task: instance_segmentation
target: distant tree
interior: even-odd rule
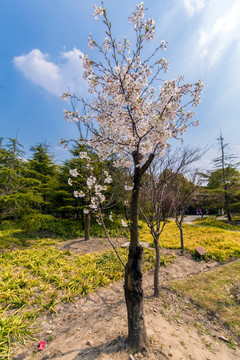
[[[224,198],[224,208],[228,218],[229,223],[232,219],[230,208],[230,200],[233,194],[232,190],[239,180],[239,173],[237,170],[238,163],[235,163],[236,156],[235,156],[227,151],[228,144],[224,144],[224,139],[220,131],[220,137],[217,139],[219,144],[220,152],[220,156],[214,159],[213,162],[215,166],[216,170],[214,170],[209,174],[208,188],[212,190],[214,189],[220,193],[222,193]]]
[[[166,162],[166,158],[161,158],[159,161],[152,163],[143,181],[143,184],[141,188],[140,203],[140,210],[143,218],[150,230],[154,243],[155,253],[154,284],[154,296],[159,298],[160,291],[159,280],[160,258],[160,250],[159,239],[167,222],[168,217],[173,213],[174,195],[171,188],[171,183],[173,179],[173,174]]]
[[[37,209],[43,214],[48,214],[53,212],[54,210],[51,205],[54,190],[56,186],[57,176],[58,167],[54,163],[52,157],[49,152],[49,146],[43,143],[40,143],[31,147],[32,155],[28,162],[29,176],[34,179],[36,184],[34,188],[35,193],[42,197],[42,201],[38,205]]]
[[[192,201],[194,195],[199,187],[201,183],[201,178],[198,173],[199,170],[193,169],[190,176],[187,178],[183,174],[179,174],[179,175],[175,181],[174,185],[175,189],[175,206],[174,204],[175,212],[175,221],[178,228],[180,232],[181,252],[183,254],[185,249],[184,248],[183,221],[187,210]]]
[[[233,188],[238,185],[240,177],[240,173],[236,168],[229,166],[225,169],[225,178],[227,185],[229,189]],[[208,178],[208,182],[207,186],[209,190],[219,189],[221,188],[223,184],[222,177],[222,169],[218,169],[211,172]]]
[[[17,137],[15,139],[7,138],[7,143],[5,147],[2,142],[0,149],[0,221],[7,219],[17,220],[32,211],[31,209],[36,203],[41,202],[41,197],[37,194],[34,193],[33,188],[36,184],[36,182],[28,176],[27,162],[21,157],[24,155],[23,146],[18,142]]]
[[[159,240],[162,233],[167,222],[168,217],[175,214],[177,226],[179,226],[181,238],[181,248],[184,252],[182,222],[194,191],[193,183],[183,176],[183,174],[188,174],[189,170],[192,174],[192,164],[200,159],[204,152],[199,148],[184,147],[175,151],[167,151],[165,155],[160,159],[153,162],[144,177],[141,192],[140,205],[141,213],[149,228],[153,237],[156,256],[154,275],[154,296],[159,297],[159,278],[160,256],[160,251]]]

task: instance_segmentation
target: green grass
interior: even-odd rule
[[[218,219],[215,217],[207,217],[203,218],[199,218],[195,220],[196,225],[199,225],[208,227],[212,227],[220,229],[235,231],[240,231],[240,221],[239,217],[237,217],[233,218],[233,221],[229,223],[227,220],[222,219]]]
[[[240,337],[240,316],[239,318],[240,310],[240,259],[236,260],[236,261],[225,264],[222,266],[208,272],[192,276],[184,280],[180,280],[172,282],[171,283],[172,288],[188,296],[192,301],[200,307],[215,314],[220,321],[221,321],[236,334]]]
[[[26,236],[22,235],[22,230],[20,229],[15,229],[11,228],[13,229],[8,229],[0,230],[0,249],[10,249],[15,247],[19,247],[26,246],[27,244]]]

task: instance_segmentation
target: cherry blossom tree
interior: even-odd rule
[[[135,45],[131,45],[126,37],[121,41],[116,41],[112,32],[112,26],[102,1],[101,6],[95,6],[94,17],[102,16],[106,29],[106,35],[102,44],[98,44],[90,34],[89,41],[89,47],[96,50],[102,60],[94,61],[86,54],[82,58],[82,63],[84,67],[84,77],[88,82],[90,95],[88,100],[67,92],[63,95],[62,100],[73,100],[80,103],[85,110],[82,114],[77,110],[65,110],[65,120],[81,122],[91,134],[89,141],[102,158],[106,158],[114,153],[115,165],[129,167],[132,171],[132,184],[130,208],[130,242],[128,260],[125,269],[125,279],[124,286],[128,320],[128,346],[140,352],[147,344],[147,340],[143,309],[142,270],[142,256],[143,250],[139,242],[138,220],[139,210],[139,193],[143,176],[155,157],[162,157],[169,139],[181,137],[186,130],[189,124],[197,125],[197,121],[192,121],[194,113],[189,106],[196,106],[199,102],[203,83],[199,81],[194,84],[184,84],[182,76],[171,80],[160,80],[160,74],[166,72],[168,68],[168,63],[165,58],[161,56],[160,52],[166,50],[166,41],[161,41],[151,55],[144,58],[143,47],[154,38],[155,28],[154,19],[145,19],[145,11],[143,1],[138,5],[128,20],[133,26],[136,36]]]
[[[86,205],[83,210],[83,214],[85,219],[85,233],[84,240],[89,240],[90,236],[90,226],[91,214],[96,212],[97,208],[97,199],[100,205],[105,201],[105,195],[101,192],[107,190],[107,184],[111,184],[112,180],[111,176],[109,175],[107,171],[103,171],[102,167],[97,166],[97,160],[92,153],[85,151],[81,151],[78,153],[81,167],[77,167],[69,171],[70,176],[68,179],[68,183],[70,186],[74,186],[73,194],[75,198],[83,198]],[[105,177],[103,184],[100,184],[97,178],[102,178]]]
[[[125,269],[125,265],[116,248],[110,238],[106,227],[104,222],[103,205],[106,199],[104,193],[108,190],[108,185],[112,183],[112,178],[108,171],[104,170],[103,173],[98,176],[94,173],[94,168],[91,159],[86,151],[79,152],[79,158],[86,160],[86,167],[88,170],[88,176],[85,176],[85,180],[86,184],[85,191],[81,190],[74,190],[74,198],[86,198],[86,204],[83,212],[89,221],[90,223],[90,214],[94,214],[99,225],[102,225],[106,236],[109,242],[116,254],[119,260]],[[68,183],[71,187],[73,183],[73,178],[82,177],[77,168],[68,170],[71,176],[68,179]],[[127,226],[127,225],[122,218],[122,226]],[[112,222],[112,212],[111,212],[109,217]],[[85,239],[86,241],[86,234]]]

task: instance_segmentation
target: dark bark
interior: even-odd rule
[[[228,186],[224,185],[224,189],[225,201],[225,208],[227,215],[229,223],[230,221],[231,223],[232,219],[229,206],[229,197],[227,191],[227,187]]]
[[[183,231],[182,224],[180,224],[179,228],[180,232],[181,246],[181,253],[183,254],[185,250],[184,248],[184,244]]]
[[[175,218],[175,222],[178,228],[179,228],[180,234],[181,250],[181,254],[184,254],[185,249],[184,248],[184,241],[183,228],[182,226],[184,217],[184,213],[182,213],[180,214],[180,218],[179,220],[178,216],[176,212]]]
[[[220,140],[221,152],[221,160],[222,172],[222,176],[224,187],[225,206],[226,214],[227,212],[228,221],[231,222],[232,220],[229,205],[229,197],[227,191],[226,177],[225,170],[225,158],[224,147],[222,134],[221,133],[219,140]]]
[[[143,250],[139,242],[138,218],[139,214],[139,196],[141,184],[141,180],[144,173],[150,165],[154,156],[150,155],[149,158],[142,168],[140,168],[139,163],[140,156],[138,152],[134,152],[133,157],[135,166],[133,182],[133,187],[131,199],[130,214],[130,243],[128,261],[125,270],[125,277],[124,288],[128,320],[128,346],[138,352],[142,352],[147,346],[147,338],[144,318],[143,303],[142,274],[142,258]]]
[[[154,297],[159,297],[160,290],[159,285],[159,278],[160,260],[160,252],[159,241],[156,239],[154,239],[154,243],[156,258],[155,266],[154,271]]]
[[[144,319],[143,302],[142,275],[142,258],[143,250],[141,246],[137,246],[135,249],[129,248],[129,253],[128,260],[125,271],[125,282],[124,286],[125,294],[125,299],[127,308],[128,322],[128,346],[138,352],[142,352],[145,348],[147,344],[147,338]]]
[[[84,240],[86,241],[90,239],[90,223],[91,217],[90,213],[89,213],[85,215],[85,233]]]

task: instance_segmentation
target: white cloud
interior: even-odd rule
[[[240,145],[235,145],[234,148],[234,152],[240,159]]]
[[[184,6],[188,12],[189,15],[192,16],[201,11],[206,5],[206,0],[184,0]]]
[[[225,9],[224,15],[216,15],[216,8],[210,9],[210,13],[207,21],[199,30],[198,52],[200,57],[204,62],[208,62],[208,66],[209,68],[213,65],[225,55],[227,51],[232,44],[236,44],[236,51],[240,44],[240,5],[239,1],[235,1],[235,3],[229,8]]]
[[[66,51],[61,54],[61,61],[58,63],[51,62],[48,54],[43,54],[39,49],[35,49],[29,52],[28,54],[14,57],[13,61],[16,68],[22,72],[24,76],[30,80],[36,85],[40,86],[51,94],[59,96],[70,87],[71,91],[79,93],[86,86],[82,77],[83,70],[81,61],[78,57],[83,53],[75,47],[73,50],[66,52]]]

